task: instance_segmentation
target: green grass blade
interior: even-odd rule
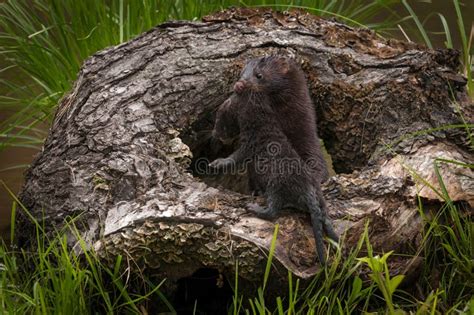
[[[279,224],[275,224],[275,227],[273,235],[269,252],[269,254],[265,269],[263,285],[263,290],[264,292],[269,278],[273,257],[276,246],[276,242],[279,228]]]
[[[405,7],[408,11],[411,17],[415,23],[420,33],[421,34],[425,44],[431,49],[433,48],[431,41],[429,38],[423,25],[418,18],[418,17],[406,0],[402,0],[402,2]]]
[[[443,14],[437,13],[442,23],[444,31],[445,37],[446,35],[446,40],[445,44],[447,48],[454,48],[453,43],[449,26],[446,19]]]

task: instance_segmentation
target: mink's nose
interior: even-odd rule
[[[240,80],[238,81],[234,84],[234,91],[237,93],[239,93],[243,92],[246,86],[246,83],[243,81]]]

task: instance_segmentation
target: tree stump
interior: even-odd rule
[[[333,20],[328,20],[299,11],[281,13],[267,9],[229,9],[204,18],[201,22],[175,21],[162,24],[126,43],[100,51],[85,62],[71,91],[59,104],[55,120],[42,150],[27,172],[20,199],[36,218],[46,220],[48,232],[63,226],[66,218],[76,216],[80,236],[104,258],[124,255],[135,261],[142,270],[174,280],[188,276],[200,268],[215,268],[232,280],[238,260],[240,277],[248,281],[261,281],[275,224],[280,225],[274,260],[280,278],[287,279],[287,269],[304,280],[313,276],[318,268],[309,218],[301,214],[285,215],[272,222],[256,218],[244,208],[254,198],[246,194],[238,177],[207,175],[206,162],[229,153],[232,148],[217,144],[210,137],[216,108],[228,97],[242,67],[249,58],[271,54],[282,54],[296,59],[306,73],[318,120],[319,132],[332,159],[336,174],[322,186],[336,230],[345,236],[342,246],[349,249],[357,243],[367,219],[374,250],[413,254],[419,250],[424,222],[419,213],[417,195],[426,204],[424,211],[438,210],[443,201],[420,178],[439,188],[433,162],[438,158],[467,162],[473,162],[473,152],[464,128],[442,128],[473,120],[473,110],[465,91],[465,78],[459,74],[458,52],[453,50],[430,50],[412,43],[383,39],[367,29],[352,28]],[[441,174],[452,200],[471,210],[474,203],[474,174],[470,169],[440,161]],[[20,216],[20,241],[24,244],[33,236],[33,227],[24,216]],[[407,274],[413,271],[414,262],[408,257],[398,257],[391,261]]]

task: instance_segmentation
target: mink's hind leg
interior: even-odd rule
[[[265,207],[263,207],[255,203],[249,203],[247,206],[248,210],[253,213],[258,217],[265,219],[273,219],[276,215],[277,211],[273,208],[269,206]]]
[[[248,210],[254,213],[259,217],[265,219],[273,219],[281,210],[283,206],[283,201],[278,195],[274,196],[273,197],[270,193],[267,198],[267,203],[268,203],[267,207],[262,207],[257,204],[253,203],[248,204]]]
[[[252,196],[259,196],[263,195],[263,191],[262,191],[261,187],[259,187],[257,183],[258,183],[255,171],[252,170],[252,167],[247,167],[248,186],[249,194]]]

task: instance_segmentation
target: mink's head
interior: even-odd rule
[[[237,109],[231,98],[230,98],[219,107],[216,114],[216,118],[213,131],[212,132],[213,137],[218,139],[225,144],[229,144],[238,136],[240,131],[237,118]]]
[[[234,90],[238,95],[246,92],[255,93],[276,94],[283,93],[288,90],[293,90],[301,85],[307,86],[306,85],[302,71],[292,59],[280,56],[271,56],[267,57],[263,57],[250,60],[242,71],[240,79],[234,84]]]

